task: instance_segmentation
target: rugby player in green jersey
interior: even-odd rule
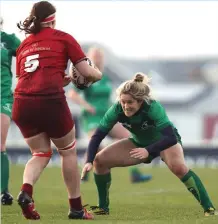
[[[84,110],[82,111],[81,122],[83,130],[87,133],[90,139],[97,128],[101,119],[112,104],[111,99],[112,92],[113,90],[111,81],[105,73],[101,80],[95,83],[88,88],[82,91],[83,98],[75,89],[71,89],[68,94],[69,98],[78,104],[83,106]],[[102,73],[104,69],[104,52],[99,48],[95,47],[91,47],[88,52],[87,55],[94,63],[98,68]],[[129,132],[118,123],[109,131],[108,135],[111,139],[116,140],[130,137],[129,136]],[[141,173],[137,167],[131,167],[130,172],[130,178],[133,184],[134,183],[149,181],[153,177],[150,175],[146,175]],[[88,181],[88,175],[86,175],[82,181]]]
[[[193,171],[189,169],[185,163],[183,150],[180,136],[175,127],[169,119],[163,106],[152,97],[151,90],[148,84],[149,80],[145,74],[137,73],[133,80],[127,81],[120,86],[117,91],[119,100],[108,110],[102,119],[97,129],[93,135],[89,143],[87,161],[82,172],[82,177],[94,167],[94,176],[98,191],[99,202],[98,206],[90,206],[95,213],[100,215],[105,214],[109,214],[109,190],[111,182],[111,174],[110,169],[114,167],[123,167],[130,166],[142,163],[149,163],[153,159],[159,155],[171,171],[174,174],[181,180],[197,200],[203,208],[205,216],[216,215],[215,209],[200,179]],[[97,153],[99,145],[112,128],[119,121],[133,136],[120,140],[108,146]]]
[[[20,40],[13,34],[9,34],[0,30],[1,36],[1,201],[2,205],[12,205],[13,198],[8,191],[9,173],[9,162],[8,157],[6,151],[6,140],[10,123],[11,117],[13,98],[12,89],[11,91],[12,85],[12,73],[11,69],[12,57],[16,55],[16,50],[20,44]],[[3,23],[3,19],[1,17],[1,28]]]

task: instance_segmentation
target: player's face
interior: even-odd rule
[[[140,108],[142,104],[142,102],[139,102],[132,97],[131,95],[127,94],[121,94],[120,98],[120,102],[125,115],[128,117],[130,117],[134,115]]]

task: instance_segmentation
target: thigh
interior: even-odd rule
[[[63,99],[59,99],[49,100],[44,107],[45,107],[44,112],[44,118],[45,122],[44,123],[43,130],[47,133],[49,137],[55,139],[64,137],[73,129],[74,125],[73,119],[67,103],[65,98]]]
[[[75,128],[73,127],[70,131],[69,133],[68,133],[64,136],[60,138],[51,138],[52,141],[58,149],[63,149],[70,145],[72,145],[72,144],[75,140]]]
[[[41,125],[43,122],[43,112],[41,108],[40,102],[39,100],[27,99],[15,99],[14,102],[12,110],[12,118],[16,124],[19,128],[24,137],[25,138],[29,138],[43,132]]]
[[[128,138],[130,135],[129,131],[124,128],[120,123],[119,123],[115,124],[115,125],[109,133],[109,136],[113,138],[118,139]]]
[[[38,134],[34,136],[27,138],[25,138],[25,140],[28,145],[29,146],[32,153],[44,153],[51,152],[51,144],[50,139],[46,133],[42,133]]]
[[[4,151],[5,149],[5,145],[8,132],[8,131],[10,124],[10,118],[9,116],[5,114],[1,114],[1,151]]]
[[[176,165],[183,164],[185,164],[184,155],[183,149],[180,143],[177,143],[177,144],[165,150],[160,153],[161,157],[164,161],[169,167]]]
[[[122,167],[134,165],[144,162],[141,160],[130,157],[130,154],[129,154],[132,149],[136,148],[136,146],[133,142],[128,139],[123,139],[114,143],[103,149],[98,153],[97,152],[96,158],[97,162],[101,162],[100,163],[105,165],[109,168],[116,167]]]

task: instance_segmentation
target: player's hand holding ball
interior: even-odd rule
[[[69,76],[65,74],[64,79],[63,77],[64,81],[63,79],[63,85],[64,87],[68,85],[72,80],[73,79]]]
[[[69,71],[70,76],[72,77],[72,81],[73,83],[77,88],[82,90],[87,88],[97,81],[99,81],[100,80],[95,77],[91,76],[89,77],[85,77],[82,75],[80,73],[75,67],[72,63],[71,63]],[[93,67],[95,69],[100,72],[99,70],[89,58],[87,58],[85,59],[89,66]]]

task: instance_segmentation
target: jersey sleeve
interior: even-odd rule
[[[11,37],[11,41],[12,39],[11,43],[12,55],[15,56],[16,56],[16,51],[19,46],[21,43],[21,41],[17,38],[15,34],[12,34]]]
[[[67,36],[66,34],[66,38],[67,50],[68,56],[73,64],[75,65],[76,64],[82,60],[86,58],[86,56],[83,51],[81,47],[78,42],[77,42],[75,38],[68,34]]]
[[[114,105],[110,107],[101,120],[99,126],[99,128],[103,131],[109,132],[118,121],[119,111],[118,106],[119,108],[119,104],[117,103],[115,104]]]
[[[148,113],[149,117],[153,120],[155,124],[157,129],[160,130],[171,124],[164,108],[159,102],[153,101],[155,102],[152,102],[151,106]]]

